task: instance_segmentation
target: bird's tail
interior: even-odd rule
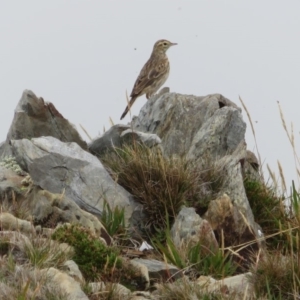
[[[130,101],[129,102],[129,103],[125,109],[122,115],[121,116],[120,120],[121,120],[125,117],[129,110],[130,109],[137,98],[138,97],[132,97]]]

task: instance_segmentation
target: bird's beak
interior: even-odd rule
[[[177,43],[171,43],[171,46],[178,45]]]

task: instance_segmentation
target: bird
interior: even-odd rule
[[[166,53],[168,49],[172,46],[177,45],[177,43],[172,43],[169,41],[164,39],[160,39],[154,44],[152,52],[150,57],[140,72],[140,73],[135,82],[134,86],[130,95],[130,99],[131,98],[120,119],[121,120],[125,117],[131,107],[137,98],[145,94],[147,99],[148,99],[159,90],[159,89],[166,81],[169,75],[170,67],[169,61]]]

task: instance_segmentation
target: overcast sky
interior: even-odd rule
[[[246,104],[254,122],[259,151],[264,162],[277,169],[277,158],[282,163],[288,186],[295,175],[293,153],[281,124],[277,102],[281,104],[288,124],[294,122],[295,138],[299,141],[300,119],[300,0],[281,1],[277,0],[253,1],[153,1],[120,1],[65,1],[61,0],[41,1],[14,1],[2,1],[0,5],[0,83],[1,111],[0,141],[5,140],[17,104],[24,89],[30,89],[38,96],[52,102],[65,118],[77,126],[84,139],[89,140],[80,129],[79,124],[83,125],[93,138],[110,126],[109,117],[117,124],[126,104],[125,92],[130,93],[139,71],[150,55],[154,42],[163,38],[179,44],[168,51],[171,67],[170,76],[166,84],[174,92],[201,96],[219,92],[239,105],[239,94]],[[246,141],[250,150],[256,150],[248,120],[243,112],[247,127]],[[147,100],[144,96],[135,101],[132,111],[136,115]],[[129,115],[121,122],[128,123]]]

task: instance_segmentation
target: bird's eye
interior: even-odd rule
[[[165,41],[164,46],[167,46],[167,43]]]

